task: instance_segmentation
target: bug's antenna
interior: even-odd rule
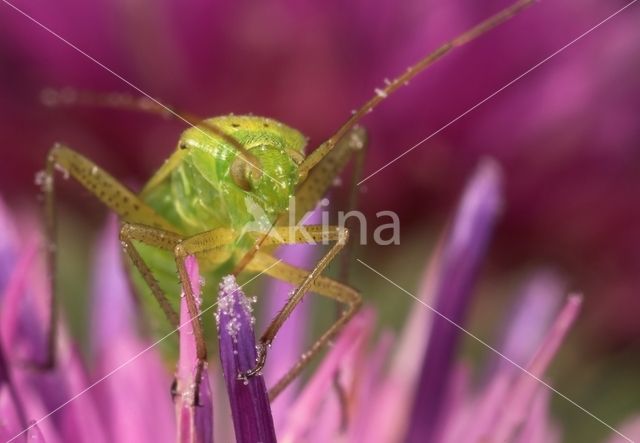
[[[175,118],[201,130],[205,130],[221,138],[239,152],[242,156],[245,164],[251,168],[251,172],[256,179],[263,173],[258,159],[245,148],[240,142],[217,126],[196,115],[180,111],[162,104],[145,96],[135,96],[125,93],[115,92],[105,93],[67,88],[58,89],[46,88],[41,93],[41,100],[44,105],[50,107],[73,106],[85,106],[128,110],[159,115],[165,118]]]
[[[145,96],[135,96],[130,94],[118,92],[99,92],[84,90],[79,90],[69,87],[59,89],[53,88],[46,88],[41,91],[40,97],[41,103],[48,107],[64,107],[83,106],[105,108],[120,109],[154,114],[168,119],[174,117],[191,124],[201,121],[202,119],[194,115],[188,113],[180,112],[172,108],[161,105]]]
[[[398,89],[407,84],[410,80],[454,49],[467,43],[508,20],[524,9],[533,4],[537,0],[519,0],[506,8],[453,39],[444,44],[409,68],[402,74],[391,81],[386,80],[384,88],[376,88],[374,96],[359,109],[340,127],[336,133],[312,152],[299,167],[300,176],[303,177],[334,148],[339,140],[366,114],[371,111],[383,100]]]

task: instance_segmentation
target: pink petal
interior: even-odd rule
[[[373,441],[373,434],[377,433],[378,426],[371,426],[373,415],[383,404],[379,397],[382,390],[381,382],[383,379],[385,365],[388,360],[389,353],[395,343],[395,337],[391,332],[385,331],[364,363],[360,376],[361,380],[356,392],[357,396],[354,400],[354,405],[351,410],[356,412],[350,417],[349,432],[349,441]]]
[[[213,442],[213,407],[211,391],[206,363],[200,376],[198,404],[195,404],[195,393],[197,364],[196,344],[191,315],[187,307],[186,297],[182,293],[180,307],[180,354],[176,376],[178,394],[175,407],[178,425],[178,441],[182,443],[202,443]],[[185,262],[199,314],[201,301],[200,278],[197,260],[192,256],[188,256]]]
[[[411,312],[409,320],[396,344],[396,348],[388,375],[384,378],[379,389],[377,407],[372,411],[370,421],[378,424],[376,432],[369,435],[370,442],[384,442],[397,440],[405,432],[409,419],[409,413],[415,390],[416,381],[419,375],[426,348],[424,344],[428,338],[433,318],[432,312],[419,304],[415,304]],[[418,293],[419,299],[431,307],[435,295],[436,277],[439,267],[439,248],[432,256],[424,273]]]
[[[551,391],[544,389],[540,389],[536,394],[531,406],[531,410],[526,420],[518,437],[517,443],[552,443],[561,442],[558,430],[550,423],[550,401]]]
[[[522,289],[504,332],[504,343],[499,348],[502,353],[516,363],[523,365],[533,357],[557,312],[557,306],[561,300],[563,284],[555,275],[545,271],[540,271],[529,278]],[[450,436],[452,442],[464,437],[470,441],[477,441],[484,437],[495,424],[503,408],[503,403],[511,388],[515,378],[519,373],[519,369],[500,355],[493,355],[488,374],[489,379],[471,406],[468,414],[458,426],[457,430]]]
[[[161,357],[155,348],[149,349],[150,343],[139,336],[136,319],[139,314],[124,269],[123,256],[118,238],[118,226],[115,219],[111,219],[96,248],[98,252],[94,268],[92,310],[92,347],[95,357],[94,379],[106,378],[95,387],[95,395],[112,441],[160,442],[173,440],[175,433],[175,424],[173,406],[169,392],[171,380]],[[154,414],[149,414],[149,404],[153,404]]]
[[[365,333],[373,319],[373,312],[364,310],[354,317],[350,323],[346,326],[321,364],[291,407],[287,426],[279,437],[281,441],[300,441],[308,431],[315,430],[317,425],[315,418],[316,412],[328,393],[332,388],[333,377],[336,370],[347,356],[358,348],[361,344]]]
[[[611,437],[607,440],[607,443],[629,443],[629,440],[636,442],[640,441],[640,416],[635,416],[630,418],[617,428],[621,434],[612,433]]]
[[[31,426],[27,432],[26,437],[26,441],[30,443],[45,443],[46,441],[37,424],[33,423],[32,422]]]
[[[490,431],[491,438],[500,441],[508,441],[514,434],[518,426],[525,421],[531,407],[531,403],[537,390],[546,388],[539,381],[543,376],[553,357],[557,352],[561,344],[577,316],[582,303],[582,297],[578,295],[571,295],[559,314],[535,356],[526,368],[529,373],[521,372],[510,390],[509,395],[503,405],[503,412],[495,427]]]

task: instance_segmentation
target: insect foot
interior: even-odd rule
[[[256,350],[257,354],[256,359],[256,366],[249,370],[244,372],[240,372],[237,376],[238,380],[246,381],[250,378],[260,374],[265,366],[267,354],[267,350],[270,344],[261,341],[256,344]]]

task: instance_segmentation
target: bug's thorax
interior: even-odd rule
[[[145,192],[145,198],[150,205],[188,235],[223,226],[241,230],[249,223],[264,222],[264,218],[271,220],[286,209],[299,181],[298,165],[304,158],[303,150],[306,143],[305,137],[297,131],[275,120],[260,117],[232,115],[205,120],[202,125],[187,129],[180,138],[175,156],[180,157],[175,167],[160,183]],[[234,141],[240,144],[252,158],[253,163],[249,163],[240,151],[233,145]],[[210,131],[212,127],[224,131],[224,135],[234,137],[231,141]],[[246,171],[246,182],[238,182],[238,170]]]

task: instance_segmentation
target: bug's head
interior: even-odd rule
[[[307,140],[301,133],[275,120],[252,116],[237,116],[231,115],[206,120],[196,128],[189,128],[183,135],[181,143],[197,148],[201,156],[207,152],[215,155],[215,171],[211,171],[219,182],[223,183],[230,199],[241,199],[248,194],[262,206],[266,212],[276,214],[285,211],[300,179],[298,167],[304,159],[304,149]]]

